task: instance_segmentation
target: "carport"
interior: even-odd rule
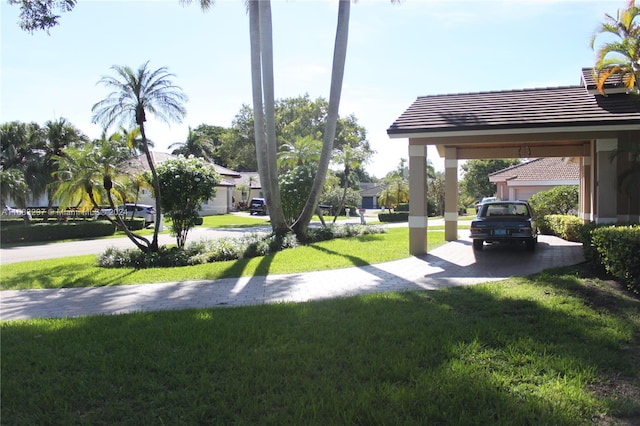
[[[580,163],[579,215],[586,222],[607,223],[640,222],[640,182],[631,186],[631,191],[619,191],[618,174],[630,167],[631,156],[624,151],[640,139],[640,102],[637,96],[627,93],[619,81],[613,80],[605,86],[605,95],[597,92],[590,68],[582,68],[581,85],[560,87],[428,96],[418,97],[387,130],[389,137],[408,139],[410,185],[409,238],[410,251],[413,255],[426,253],[428,220],[426,170],[428,145],[434,145],[445,160],[445,237],[448,242],[457,239],[458,199],[458,160],[477,159],[563,157]]]

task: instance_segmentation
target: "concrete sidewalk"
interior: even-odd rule
[[[528,252],[522,247],[506,245],[488,246],[481,252],[473,251],[470,240],[466,236],[457,241],[448,243],[425,255],[370,266],[294,274],[247,277],[217,280],[86,288],[31,290],[9,290],[0,292],[0,320],[6,321],[19,319],[72,317],[101,314],[118,314],[131,312],[250,305],[285,302],[301,302],[379,292],[421,290],[428,290],[467,285],[504,279],[513,276],[533,274],[549,268],[577,264],[584,261],[581,244],[568,242],[552,236],[540,236],[536,252]]]

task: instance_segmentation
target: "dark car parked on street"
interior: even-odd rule
[[[470,235],[473,241],[474,250],[482,250],[484,242],[491,243],[525,243],[527,250],[535,250],[538,237],[538,230],[534,212],[530,205],[525,201],[490,201],[480,205],[476,218],[471,222]]]
[[[260,214],[264,215],[268,214],[268,208],[266,202],[264,198],[253,198],[250,203],[250,213],[251,215],[256,214]]]

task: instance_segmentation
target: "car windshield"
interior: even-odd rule
[[[485,217],[508,216],[529,216],[529,212],[527,207],[525,204],[505,203],[501,203],[499,204],[489,204],[485,206],[482,216]]]

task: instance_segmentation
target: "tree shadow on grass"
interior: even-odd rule
[[[29,289],[38,288],[45,289],[74,288],[95,287],[96,278],[95,280],[96,266],[83,262],[67,264],[61,266],[41,267],[37,269],[31,269],[27,271],[17,273],[8,280],[6,276],[3,277],[2,290],[18,290],[23,289],[20,283],[29,283]],[[136,273],[136,270],[120,268],[112,268],[104,270],[109,272],[102,274],[101,281],[99,286],[111,286],[118,285],[125,281],[126,277]],[[60,282],[59,277],[65,277],[64,281]]]
[[[571,425],[592,423],[594,417],[610,409],[610,401],[589,394],[587,383],[604,379],[603,371],[617,371],[624,362],[623,338],[611,328],[612,322],[593,314],[591,308],[573,312],[497,290],[493,285],[434,291],[392,293],[297,304],[283,304],[236,308],[146,313],[15,324],[3,328],[2,359],[12,367],[2,370],[3,415],[7,418],[58,418],[94,423],[171,423],[262,423],[266,419],[279,424],[544,424]],[[72,388],[83,398],[66,397]],[[546,296],[561,299],[561,295]]]

